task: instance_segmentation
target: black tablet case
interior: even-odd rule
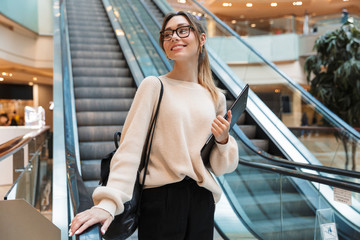
[[[249,85],[247,83],[246,85],[241,92],[229,109],[230,111],[231,109],[232,116],[232,120],[230,124],[230,131],[232,128],[235,124],[240,116],[244,111],[246,107],[248,96]],[[201,156],[203,160],[205,166],[209,166],[209,159],[212,148],[214,146],[215,142],[215,138],[213,134],[211,134],[207,140],[205,144],[201,150]],[[223,118],[227,119],[227,112]]]

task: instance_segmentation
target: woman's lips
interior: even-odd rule
[[[171,50],[171,51],[175,51],[183,49],[183,48],[187,46],[185,45],[176,45],[172,47]]]

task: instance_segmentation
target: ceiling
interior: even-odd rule
[[[360,0],[349,0],[347,1],[341,0],[268,0],[197,0],[219,17],[226,18],[228,17],[234,19],[251,19],[274,18],[281,17],[285,15],[289,15],[304,16],[306,10],[311,16],[318,16],[332,14],[340,14],[343,7],[346,7],[350,14],[360,14]],[[222,3],[231,3],[230,7],[224,7]],[[277,7],[271,7],[270,3],[277,3]],[[303,5],[293,5],[294,2],[301,2]],[[252,3],[252,7],[246,7],[246,3]]]
[[[14,63],[0,58],[0,84],[2,83],[7,84],[5,83],[18,84],[41,84],[52,85],[53,74],[53,70],[48,68],[35,68],[24,65]]]
[[[26,65],[20,64],[6,60],[7,59],[0,58],[0,84],[27,84],[31,85],[36,84],[40,84],[53,85],[53,72],[52,68],[39,68],[31,67]],[[0,25],[11,31],[17,32],[19,34],[33,38],[37,38],[38,34],[30,30],[15,22],[1,14],[0,15]]]
[[[350,14],[355,14],[360,15],[360,0],[350,0],[346,1],[342,0],[302,0],[302,6],[294,6],[293,2],[299,0],[288,1],[290,0],[197,0],[212,12],[222,19],[259,19],[283,17],[283,16],[290,15],[303,16],[306,10],[311,16],[318,16],[332,14],[340,14],[343,7],[346,7]],[[52,80],[53,76],[52,69],[34,68],[0,59],[0,83],[37,84],[52,84]],[[169,3],[174,6],[181,6],[187,8],[183,5],[189,5],[190,0],[185,4],[181,4],[179,0],[168,0]],[[274,7],[269,6],[271,2],[276,2],[278,6]],[[231,6],[227,7],[223,7],[223,3],[231,3]],[[19,27],[16,23],[11,22],[6,24]],[[246,7],[246,3],[252,3],[252,7]]]

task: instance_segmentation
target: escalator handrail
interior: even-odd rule
[[[145,4],[143,0],[138,1],[140,2],[144,9],[145,9],[152,19],[153,21],[159,29],[161,29],[161,25],[158,21],[154,16],[154,15],[150,13],[150,9],[147,8],[146,3]],[[160,9],[161,13],[163,13],[162,9],[161,11]],[[157,5],[154,6],[158,7]]]
[[[241,160],[241,157],[239,160],[239,164],[265,170],[274,172],[288,176],[290,176],[303,179],[308,181],[315,182],[338,188],[344,189],[346,190],[355,192],[360,193],[360,184],[355,183],[337,179],[333,179],[325,176],[321,176],[290,169],[274,165],[256,162],[250,162],[246,160]]]
[[[302,96],[305,97],[308,102],[313,102],[316,107],[327,119],[331,119],[335,121],[337,125],[340,125],[344,130],[345,128],[349,134],[358,141],[360,141],[360,133],[358,132],[349,125],[326,107],[302,87],[291,79],[276,67],[276,65],[266,59],[256,50],[245,41],[233,30],[216,16],[195,0],[192,0],[193,2],[209,15],[220,25],[230,33],[238,40],[254,53],[258,57],[275,71],[286,80],[294,87],[299,91],[300,91]]]
[[[33,131],[28,133],[21,136],[16,137],[0,145],[0,162],[8,157],[12,155],[21,149],[34,138],[41,135],[44,131],[49,131],[50,127],[48,126],[44,126],[46,127],[41,128],[36,131]]]
[[[132,76],[135,81],[137,87],[138,86],[139,86],[144,78],[144,76],[143,72],[138,63],[135,56],[134,56],[132,48],[129,43],[127,37],[126,39],[124,31],[120,24],[118,19],[115,14],[113,10],[113,6],[110,4],[109,0],[101,0],[106,11],[107,15],[112,27],[114,32],[116,33],[116,37],[120,47],[121,47],[124,57],[125,58]]]
[[[356,171],[342,169],[324,166],[309,164],[299,163],[286,160],[272,155],[255,146],[246,136],[241,130],[238,126],[233,126],[233,130],[237,135],[242,142],[254,153],[270,161],[283,166],[287,166],[293,168],[297,167],[306,169],[315,170],[319,172],[324,172],[343,176],[356,178],[360,178],[360,172]]]
[[[60,36],[61,42],[62,68],[63,85],[64,113],[65,149],[66,168],[67,174],[67,179],[69,190],[69,198],[68,202],[72,204],[72,207],[68,206],[68,209],[72,209],[73,215],[77,215],[79,207],[84,205],[79,196],[79,192],[83,192],[85,187],[79,172],[80,167],[79,151],[77,131],[77,126],[75,106],[75,101],[73,85],[71,60],[70,45],[68,30],[68,25],[66,9],[66,0],[63,0],[61,6],[62,13],[60,22],[61,26]],[[76,237],[80,239],[89,239],[100,240],[101,238],[100,230],[98,226],[94,226]],[[86,202],[85,208],[90,208],[93,202]],[[87,199],[91,197],[88,195]]]
[[[172,66],[170,64],[167,60],[165,55],[161,48],[160,48],[158,43],[157,43],[144,23],[135,10],[130,2],[130,0],[127,0],[127,2],[133,14],[138,22],[144,30],[150,41],[162,60],[168,71],[170,71],[172,70]],[[143,8],[147,11],[148,15],[153,16],[148,12],[149,10],[145,7]],[[158,22],[156,21],[155,21],[156,23]]]

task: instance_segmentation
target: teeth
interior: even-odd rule
[[[182,48],[184,46],[176,46],[171,49],[173,50],[178,48]]]

